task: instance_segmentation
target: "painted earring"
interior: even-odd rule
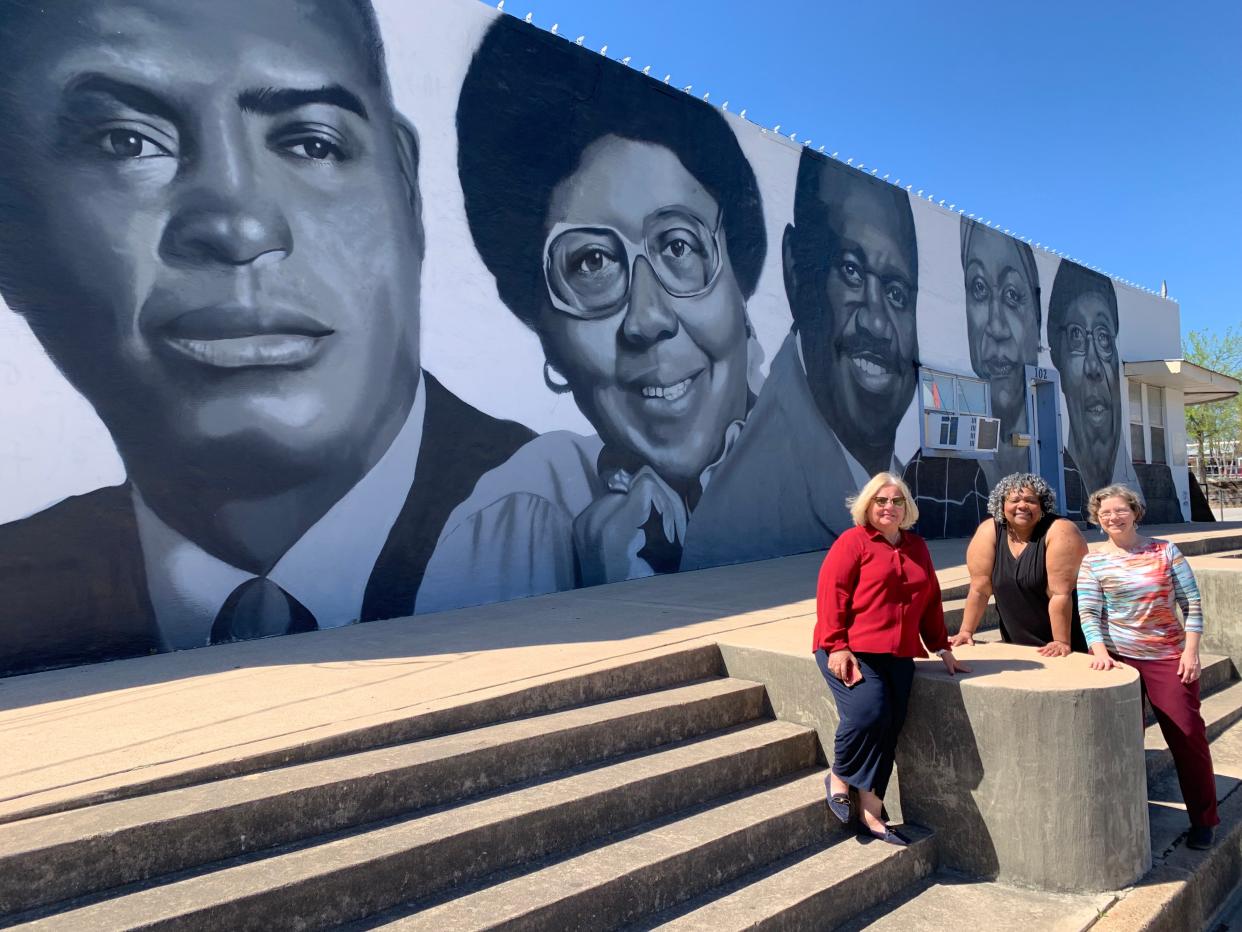
[[[549,390],[559,395],[564,394],[570,391],[570,385],[558,371],[545,359],[543,367],[543,377],[546,385]]]

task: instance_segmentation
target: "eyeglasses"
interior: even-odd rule
[[[697,297],[712,290],[723,264],[719,236],[724,211],[720,209],[714,227],[710,227],[686,208],[668,207],[649,215],[644,221],[642,242],[635,242],[611,226],[587,226],[559,223],[553,226],[545,245],[545,278],[551,301],[556,310],[583,319],[597,319],[613,315],[628,301],[634,266],[639,257],[646,260],[660,286],[671,296],[681,298]]]
[[[875,496],[872,501],[876,506],[885,507],[891,503],[894,507],[900,508],[905,506],[908,500],[903,496],[896,496],[891,498],[884,496]]]
[[[1103,518],[1120,517],[1132,514],[1132,509],[1125,506],[1119,506],[1110,510],[1102,510],[1098,512],[1098,517]]]
[[[1089,330],[1078,324],[1069,324],[1063,327],[1068,339],[1070,353],[1074,355],[1086,356],[1088,349],[1088,343],[1093,343],[1100,358],[1106,361],[1113,359],[1115,346],[1113,333],[1104,325],[1097,326],[1093,330]]]

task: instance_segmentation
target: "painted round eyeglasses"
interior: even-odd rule
[[[557,223],[550,232],[544,250],[545,279],[552,304],[558,311],[587,320],[611,316],[627,303],[635,266],[639,258],[646,260],[660,286],[672,297],[685,298],[701,296],[713,288],[723,265],[719,234],[723,218],[723,209],[711,228],[689,209],[670,206],[653,213],[644,220],[642,242],[637,242],[610,226]]]
[[[1114,353],[1115,345],[1113,333],[1106,327],[1101,325],[1089,330],[1078,324],[1070,324],[1065,327],[1070,353],[1074,355],[1086,355],[1088,350],[1088,344],[1093,343],[1099,356],[1105,360],[1112,360]]]

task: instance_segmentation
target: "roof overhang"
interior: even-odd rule
[[[1194,364],[1182,359],[1160,359],[1124,363],[1124,375],[1148,383],[1180,391],[1184,394],[1184,404],[1188,406],[1230,399],[1242,393],[1242,380]]]

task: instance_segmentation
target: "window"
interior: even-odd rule
[[[1135,381],[1129,381],[1129,423],[1131,456],[1133,462],[1146,462],[1145,438],[1143,418],[1142,385]]]
[[[1165,441],[1164,398],[1164,391],[1162,387],[1147,384],[1146,389],[1150,447],[1150,462],[1158,464],[1168,464]]]
[[[925,369],[920,369],[920,394],[923,410],[922,427],[924,452],[928,455],[976,458],[988,457],[997,450],[999,439],[999,421],[990,417],[990,384],[980,379]]]
[[[1131,456],[1134,462],[1166,465],[1168,461],[1166,442],[1165,395],[1163,387],[1130,380],[1128,389]]]
[[[990,384],[980,379],[921,369],[922,402],[925,410],[985,416],[990,415]]]

